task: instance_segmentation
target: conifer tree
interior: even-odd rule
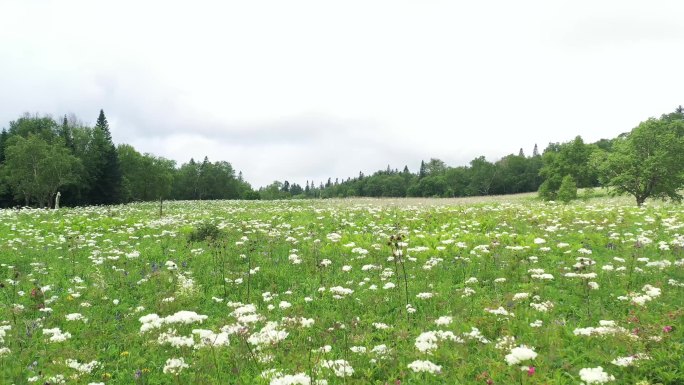
[[[103,111],[101,109],[93,133],[91,153],[91,175],[93,179],[92,189],[90,193],[90,202],[96,204],[113,204],[121,202],[121,195],[122,175],[117,151],[114,145],[108,123]]]
[[[66,147],[73,152],[75,148],[72,134],[71,129],[69,126],[67,117],[68,116],[64,115],[62,125],[60,129],[59,135],[63,140]]]
[[[533,151],[533,157],[535,157],[539,156],[538,147],[536,143],[535,143]]]
[[[3,163],[5,159],[5,149],[8,137],[8,133],[7,133],[6,129],[3,128],[2,132],[0,134],[0,163]]]

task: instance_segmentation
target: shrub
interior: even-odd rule
[[[188,236],[188,242],[200,242],[208,240],[215,240],[219,238],[221,233],[217,226],[210,222],[202,222],[194,228]]]
[[[557,196],[559,200],[566,203],[572,200],[577,198],[577,188],[576,183],[571,175],[566,175],[563,179],[560,187],[558,191]]]
[[[555,200],[556,198],[556,192],[552,187],[549,179],[546,179],[540,186],[538,192],[540,198],[544,200]]]

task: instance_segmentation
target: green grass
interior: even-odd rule
[[[540,202],[530,195],[481,199],[372,199],[266,202],[168,202],[160,220],[156,203],[98,208],[62,209],[58,211],[0,211],[0,325],[4,330],[0,348],[10,349],[0,356],[0,384],[55,383],[59,374],[70,384],[269,384],[261,374],[273,369],[282,375],[302,373],[312,380],[327,380],[327,384],[485,384],[578,384],[580,369],[601,366],[620,384],[651,383],[684,384],[684,210],[678,205],[652,204],[638,210],[628,198],[598,197],[565,205]],[[141,317],[151,314],[166,317],[182,310],[207,316],[203,323],[169,324],[141,333]],[[497,340],[514,336],[515,346],[526,345],[538,353],[535,359],[509,366],[505,358],[511,348],[497,349]],[[439,340],[429,354],[416,348],[416,340],[423,332],[448,331],[462,341]],[[605,336],[576,336],[577,328],[598,327],[601,320],[612,320],[623,332]],[[203,346],[193,329],[205,329],[217,334],[225,327],[229,346]],[[643,292],[648,284],[662,291],[641,306],[621,297]],[[260,330],[267,326],[288,335],[275,343],[255,343]],[[242,304],[254,304],[256,323],[239,322],[233,311]],[[174,346],[159,343],[160,335],[170,330],[196,346]],[[407,365],[424,359],[442,367],[438,373],[414,373]],[[188,240],[209,223],[220,229],[219,235],[195,243]],[[354,373],[340,378],[324,362],[344,359]],[[629,367],[619,367],[610,361],[639,353],[650,357]],[[181,357],[188,366],[178,374],[164,373],[166,361]],[[42,330],[56,328],[71,334],[64,342],[52,342]],[[92,371],[81,373],[65,364],[69,358],[81,363],[98,362]],[[533,279],[531,269],[542,269],[554,279]],[[337,299],[330,288],[339,286],[354,291]],[[476,327],[488,343],[466,336]],[[406,244],[387,245],[392,235],[401,235]],[[591,258],[592,264],[577,270],[578,257]],[[89,321],[68,321],[65,315],[79,313]],[[515,315],[503,316],[486,312],[500,307]],[[596,273],[592,278],[566,277],[570,273]],[[552,303],[547,312],[536,310],[532,304]],[[453,317],[449,325],[434,324],[442,316]],[[382,355],[370,351],[381,344],[388,348]],[[533,376],[520,369],[522,365],[535,367]],[[529,298],[513,300],[515,293],[529,293]],[[302,319],[313,319],[313,326],[302,327]],[[419,293],[432,293],[432,298],[417,298]],[[598,290],[589,289],[589,281],[599,284]],[[166,266],[169,260],[178,267],[173,271]],[[281,300],[292,306],[280,309]],[[529,326],[540,319],[542,327]],[[190,278],[195,284],[181,287]],[[403,255],[392,260],[393,251]]]

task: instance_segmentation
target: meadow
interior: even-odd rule
[[[334,200],[165,202],[162,217],[157,203],[50,210],[0,210],[0,384],[583,384],[684,384],[684,207],[651,201],[639,209],[627,198],[598,198],[566,205],[523,197],[476,200],[376,199]]]

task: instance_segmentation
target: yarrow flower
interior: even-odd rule
[[[179,375],[182,370],[189,367],[185,362],[183,358],[171,358],[167,360],[165,365],[163,369],[163,373],[168,373],[176,375]]]
[[[506,355],[505,359],[508,365],[514,365],[527,360],[532,360],[537,357],[537,353],[533,349],[529,348],[523,345],[511,349],[510,354]]]
[[[332,369],[335,375],[342,378],[351,376],[354,372],[354,370],[349,363],[345,360],[325,360],[321,362],[321,367],[325,368]]]
[[[441,372],[442,367],[431,362],[426,360],[416,360],[409,364],[408,367],[410,369],[414,372],[424,372],[433,374]]]
[[[600,384],[615,380],[615,377],[605,372],[601,366],[594,368],[584,368],[579,371],[580,378],[588,385],[595,384]]]

